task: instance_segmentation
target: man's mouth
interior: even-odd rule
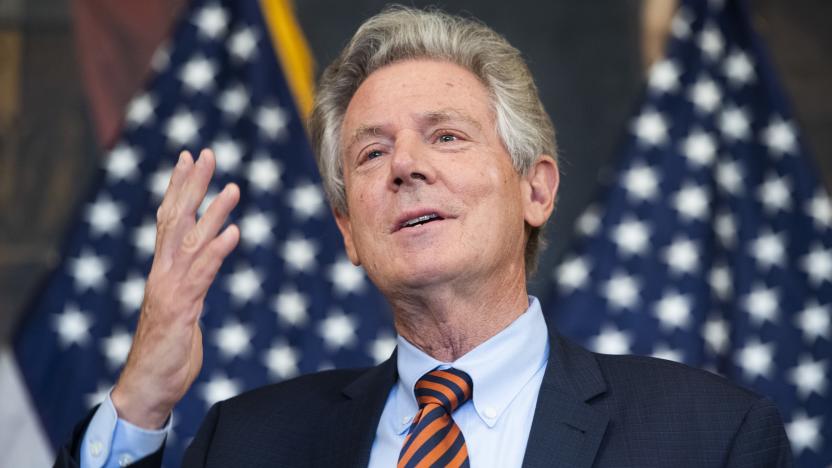
[[[428,223],[432,221],[440,220],[445,219],[435,213],[428,214],[409,219],[400,224],[400,229],[412,227]]]

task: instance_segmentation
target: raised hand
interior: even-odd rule
[[[140,317],[127,362],[112,393],[112,400],[120,417],[140,427],[155,429],[161,427],[173,408],[184,395],[199,373],[202,363],[202,337],[198,322],[206,295],[223,261],[238,243],[240,235],[237,226],[231,225],[219,233],[227,217],[240,199],[239,187],[230,183],[217,195],[201,218],[197,222],[196,213],[205,196],[215,165],[214,154],[209,150],[203,150],[195,164],[189,152],[182,152],[172,175],[162,203],[157,212],[157,233],[154,259],[147,281]]]

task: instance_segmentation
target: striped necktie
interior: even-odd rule
[[[422,376],[415,385],[415,395],[419,406],[419,410],[413,421],[399,456],[398,468],[429,467],[469,467],[468,453],[463,435],[451,417],[452,412],[471,398],[473,386],[471,378],[464,372],[451,368],[443,370],[436,369]]]

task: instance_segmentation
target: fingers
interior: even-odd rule
[[[185,236],[181,246],[183,251],[187,253],[192,253],[197,251],[203,247],[206,243],[215,237],[230,213],[239,201],[240,194],[238,186],[232,183],[227,185],[215,198],[197,223]]]
[[[211,240],[200,252],[194,260],[185,276],[189,279],[191,284],[187,293],[193,301],[203,299],[215,277],[224,260],[237,245],[240,237],[238,226],[231,224],[221,234]]]

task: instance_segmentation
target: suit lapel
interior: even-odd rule
[[[608,416],[600,412],[587,403],[591,399],[605,392],[606,385],[594,356],[589,351],[574,345],[553,331],[550,335],[550,354],[540,391],[523,464],[524,468],[549,467],[590,467],[595,459],[609,420]]]
[[[388,360],[378,366],[370,369],[344,388],[339,400],[330,407],[324,418],[326,427],[322,428],[318,446],[316,466],[339,467],[366,467],[369,462],[370,452],[380,418],[390,390],[397,379],[396,364],[396,351]]]

